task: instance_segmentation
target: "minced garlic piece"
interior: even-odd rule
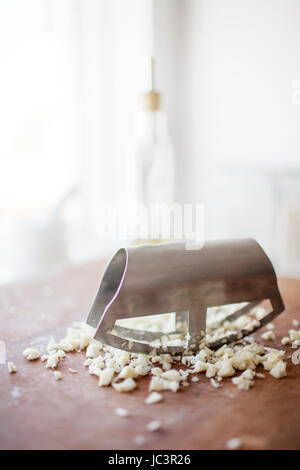
[[[144,445],[146,443],[146,439],[145,437],[141,435],[138,435],[134,437],[133,441],[135,445],[140,446]]]
[[[50,354],[50,356],[49,356],[46,364],[46,368],[49,368],[54,369],[58,366],[60,359],[60,358],[57,353],[53,353],[55,354]]]
[[[206,376],[209,378],[211,378],[215,376],[217,371],[216,367],[214,365],[210,364],[209,364],[206,371]]]
[[[265,355],[265,356],[262,361],[262,363],[264,367],[264,369],[270,371],[283,357],[285,353],[284,351],[274,350],[276,349],[271,349],[269,353]]]
[[[140,365],[139,365],[134,368],[134,370],[136,375],[134,376],[139,376],[139,375],[143,376],[148,375],[148,374],[150,371],[152,369],[147,366],[144,367]]]
[[[119,392],[127,392],[131,391],[136,388],[136,383],[132,378],[128,378],[123,381],[119,383],[113,383],[112,386]]]
[[[211,378],[210,381],[211,384],[214,388],[218,388],[222,386],[222,385],[213,378]]]
[[[92,363],[94,361],[90,358],[89,358],[85,360],[84,365],[85,367],[89,367]]]
[[[23,355],[27,360],[31,361],[36,360],[40,358],[40,353],[38,349],[29,347],[31,348],[27,348],[23,351]]]
[[[285,345],[289,344],[290,340],[290,338],[288,337],[283,337],[281,340],[281,344],[284,345]]]
[[[160,402],[163,400],[163,396],[159,393],[155,392],[153,392],[146,398],[145,403],[148,404],[152,404]]]
[[[299,327],[299,320],[295,319],[293,319],[292,322],[293,326],[298,327]]]
[[[172,381],[179,382],[181,378],[180,374],[176,369],[172,369],[162,373],[161,376],[163,378],[167,380]]]
[[[256,373],[255,375],[256,377],[264,379],[265,377],[265,375],[261,373]]]
[[[155,391],[170,390],[176,393],[179,387],[179,383],[176,381],[171,381],[164,379],[163,378],[154,376],[151,380],[150,385],[149,387],[150,391]]]
[[[199,380],[200,379],[196,376],[193,376],[191,380],[193,382],[198,382]]]
[[[227,449],[232,450],[239,449],[241,447],[242,443],[242,439],[238,438],[233,438],[229,440],[228,440],[225,446]]]
[[[136,370],[136,369],[130,366],[125,366],[127,367],[124,367],[118,377],[119,378],[135,378],[139,375]]]
[[[65,351],[64,351],[60,349],[59,349],[56,354],[57,354],[57,356],[61,359],[66,357],[66,355]]]
[[[9,361],[8,364],[7,363],[9,373],[12,374],[16,372],[17,370],[16,366],[13,362]]]
[[[198,373],[202,372],[207,370],[208,366],[208,364],[203,362],[199,360],[194,364],[193,372]]]
[[[74,369],[70,368],[68,368],[69,372],[74,374],[78,373],[78,371]]]
[[[92,340],[91,337],[83,333],[83,334],[80,335],[79,346],[79,348],[81,351],[87,348],[90,344]]]
[[[224,359],[221,363],[218,372],[218,376],[223,377],[229,377],[234,375],[235,373],[235,369],[233,368],[229,359]]]
[[[270,374],[274,377],[278,379],[286,376],[286,363],[281,360],[271,369]]]
[[[295,365],[299,365],[300,363],[300,349],[296,350],[298,351],[293,352],[291,359],[293,364]]]
[[[254,385],[254,381],[246,379],[246,378],[241,375],[238,377],[236,377],[232,378],[232,382],[236,385],[237,385],[237,388],[241,390],[248,390]]]
[[[163,373],[163,370],[162,369],[158,367],[155,367],[151,369],[151,371],[152,375],[159,376]]]
[[[300,340],[300,330],[296,331],[298,330],[290,329],[289,332],[290,337],[291,341]]]
[[[274,332],[271,330],[269,330],[265,332],[261,335],[261,338],[268,341],[272,341],[276,339]]]
[[[48,344],[46,349],[47,349],[48,354],[49,354],[53,351],[55,351],[59,349],[60,349],[60,345],[59,344],[55,342],[53,338],[51,338],[49,343]]]
[[[86,351],[86,357],[89,358],[97,358],[100,354],[100,349],[99,344],[98,344],[95,342],[91,342],[87,348]]]
[[[246,369],[241,375],[242,378],[243,376],[243,379],[249,380],[253,380],[255,376],[255,372],[254,371],[250,369]]]
[[[62,376],[61,372],[57,371],[54,371],[53,374],[55,378],[55,380],[60,381],[58,380],[62,380]]]
[[[99,377],[99,384],[98,382],[99,387],[104,386],[109,386],[112,381],[115,371],[114,369],[109,367],[101,371]]]
[[[151,431],[151,432],[159,430],[161,427],[161,423],[157,420],[153,421],[151,421],[151,422],[147,424],[147,430]]]
[[[127,410],[123,408],[119,408],[115,409],[116,416],[117,415],[121,417],[127,417],[129,414]]]
[[[43,362],[47,361],[49,356],[47,355],[43,355],[41,358],[41,362]]]

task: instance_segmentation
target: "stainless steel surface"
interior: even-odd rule
[[[138,246],[119,249],[108,264],[102,279],[98,292],[87,321],[90,326],[96,328],[95,339],[111,346],[132,352],[150,353],[154,348],[148,343],[160,336],[156,333],[126,329],[115,326],[115,322],[120,319],[140,317],[177,311],[178,321],[188,315],[188,340],[185,347],[171,346],[156,349],[157,354],[169,353],[174,354],[182,353],[187,346],[189,350],[197,350],[199,343],[206,331],[206,308],[243,302],[249,302],[248,306],[242,308],[229,317],[233,319],[245,314],[255,305],[266,299],[270,300],[273,310],[260,321],[260,326],[255,327],[251,333],[271,321],[285,309],[278,289],[276,275],[270,261],[258,243],[252,239],[241,240],[209,241],[199,250],[187,250],[184,243],[178,243]],[[250,330],[242,330],[237,334],[227,336],[211,344],[210,348],[216,348],[221,344],[234,341],[248,335]]]

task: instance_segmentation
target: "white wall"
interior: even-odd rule
[[[294,227],[294,235],[277,234],[287,228],[283,225],[284,212],[289,210],[284,177],[288,179],[295,169],[300,170],[300,109],[293,85],[299,87],[295,81],[300,79],[300,2],[296,0],[190,0],[181,1],[166,0],[162,2],[157,0],[157,34],[168,36],[169,42],[164,41],[158,53],[163,67],[167,57],[177,54],[177,63],[171,63],[169,73],[162,72],[160,83],[165,95],[165,102],[169,113],[171,130],[176,146],[179,174],[177,184],[179,201],[205,201],[207,209],[207,237],[232,236],[254,236],[259,239],[285,272],[296,272],[292,267],[295,257],[291,255],[287,263],[286,246],[282,255],[281,244],[284,238],[286,243],[299,244],[300,226]],[[299,201],[298,210],[300,210],[300,187],[297,193],[297,182],[294,186],[292,199]],[[168,23],[176,16],[172,29]]]

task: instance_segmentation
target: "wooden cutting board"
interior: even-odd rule
[[[7,359],[15,362],[18,369],[17,374],[8,374],[7,365],[0,365],[0,449],[219,449],[223,449],[230,438],[238,437],[243,440],[243,448],[254,449],[300,449],[300,366],[294,366],[288,358],[288,378],[277,380],[266,373],[266,379],[257,379],[251,391],[240,391],[227,378],[222,388],[214,389],[207,378],[201,374],[199,381],[176,393],[164,391],[164,402],[153,405],[145,405],[144,401],[148,393],[149,378],[145,377],[139,380],[137,389],[133,393],[121,394],[110,388],[98,388],[96,377],[89,375],[87,369],[83,367],[83,354],[69,354],[59,367],[63,375],[63,380],[58,382],[40,361],[28,362],[22,357],[22,350],[31,345],[45,348],[50,337],[60,339],[73,321],[85,319],[96,293],[103,268],[103,263],[95,263],[79,268],[75,268],[43,281],[0,287],[0,339],[6,343]],[[280,347],[280,339],[292,326],[292,318],[300,319],[300,281],[282,280],[280,286],[287,310],[275,321],[277,340],[264,345]],[[154,432],[146,431],[146,424],[157,418],[162,424],[161,430]],[[131,415],[123,419],[116,415],[114,410],[118,407],[126,408]],[[135,441],[136,436],[144,436],[144,444],[138,447]],[[69,373],[68,368],[78,370],[77,374]],[[287,347],[287,357],[294,351]]]

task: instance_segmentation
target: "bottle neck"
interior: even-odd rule
[[[145,110],[141,109],[138,114],[137,125],[137,130],[140,135],[150,135],[154,134],[162,138],[168,136],[168,127],[167,120],[165,112],[160,109],[154,111],[150,110]]]

